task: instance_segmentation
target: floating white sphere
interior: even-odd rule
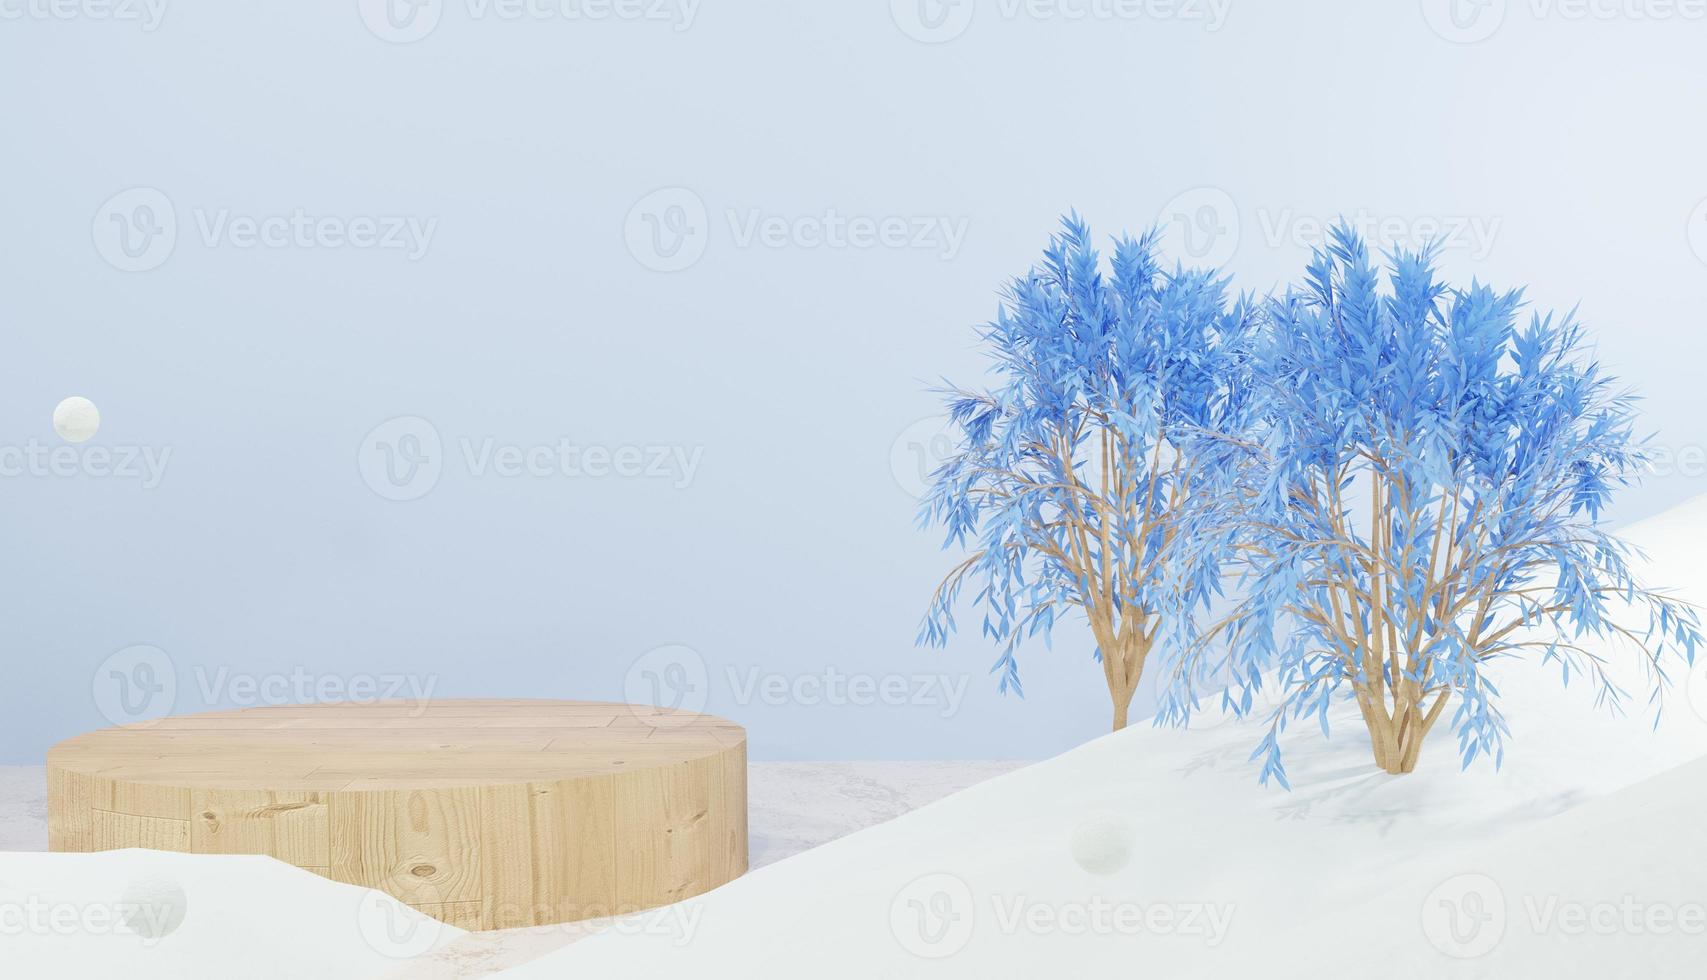
[[[86,441],[95,435],[100,425],[99,409],[88,399],[77,395],[62,400],[54,409],[52,420],[55,432],[67,442],[78,443]]]
[[[1075,861],[1085,870],[1093,874],[1104,875],[1113,874],[1125,866],[1130,858],[1133,834],[1130,824],[1116,812],[1098,811],[1092,813],[1075,828],[1069,842],[1070,851]]]
[[[158,940],[174,932],[184,922],[187,905],[187,897],[181,885],[171,877],[159,874],[144,874],[132,879],[120,900],[121,920],[130,931],[145,939]]]

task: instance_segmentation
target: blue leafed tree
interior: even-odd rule
[[[1113,728],[1122,729],[1147,659],[1201,607],[1213,590],[1221,556],[1204,547],[1183,548],[1174,515],[1199,478],[1194,460],[1180,451],[1189,430],[1222,428],[1222,418],[1238,414],[1237,363],[1253,318],[1249,304],[1227,295],[1226,282],[1209,271],[1164,268],[1153,236],[1117,238],[1105,267],[1082,220],[1072,214],[1044,252],[1042,263],[1007,284],[995,319],[980,331],[995,380],[989,388],[943,388],[958,444],[933,475],[920,515],[921,525],[946,529],[945,547],[969,552],[935,590],[920,632],[920,643],[942,646],[956,627],[955,609],[965,601],[981,616],[982,633],[1001,647],[996,665],[1002,691],[1021,688],[1016,654],[1022,641],[1041,634],[1045,642],[1059,617],[1083,616],[1113,705]]]
[[[1508,729],[1487,666],[1500,659],[1528,658],[1595,685],[1604,702],[1618,709],[1631,695],[1607,672],[1610,657],[1636,657],[1643,665],[1655,711],[1671,665],[1692,662],[1699,635],[1694,609],[1640,583],[1630,548],[1601,525],[1608,498],[1636,478],[1645,458],[1634,432],[1633,398],[1591,358],[1575,315],[1524,315],[1521,292],[1452,288],[1438,280],[1433,251],[1393,253],[1382,276],[1357,234],[1342,226],[1317,250],[1301,284],[1267,305],[1261,339],[1251,348],[1248,416],[1195,447],[1215,479],[1182,520],[1190,538],[1240,555],[1236,604],[1193,640],[1189,669],[1164,698],[1163,717],[1181,721],[1196,707],[1191,686],[1206,675],[1231,683],[1226,706],[1243,713],[1264,685],[1278,684],[1279,705],[1257,750],[1263,777],[1286,782],[1278,739],[1288,722],[1313,716],[1326,733],[1330,703],[1354,699],[1380,767],[1390,773],[1410,773],[1436,727],[1453,731],[1463,766],[1484,755],[1499,763]]]

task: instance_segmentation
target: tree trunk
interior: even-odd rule
[[[1353,687],[1369,734],[1374,762],[1384,771],[1392,775],[1408,774],[1415,770],[1423,743],[1445,706],[1447,694],[1440,694],[1434,703],[1425,707],[1422,693],[1412,682],[1401,682],[1400,690],[1396,692],[1397,706],[1390,706],[1390,697],[1374,686],[1353,683]]]
[[[1103,647],[1105,676],[1113,707],[1112,731],[1119,731],[1127,726],[1130,705],[1138,685],[1149,650],[1140,629],[1124,643],[1112,642]]]
[[[1119,731],[1127,727],[1129,706],[1133,696],[1133,691],[1128,690],[1123,697],[1119,693],[1111,692],[1114,699],[1114,706],[1112,730]]]

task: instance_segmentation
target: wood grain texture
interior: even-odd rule
[[[645,909],[699,894],[744,873],[748,862],[745,731],[722,719],[645,706],[524,699],[267,707],[189,716],[94,732],[59,743],[48,754],[50,848],[60,852],[136,847],[222,854],[265,854],[334,879],[386,891],[414,907],[464,928],[493,929],[573,921]]]

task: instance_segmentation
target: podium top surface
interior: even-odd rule
[[[716,756],[745,742],[744,728],[715,716],[643,705],[542,700],[435,700],[272,706],[171,717],[95,731],[60,742],[48,752],[48,767],[113,781],[189,788],[254,789],[301,792],[466,787],[554,781],[668,767]]]

